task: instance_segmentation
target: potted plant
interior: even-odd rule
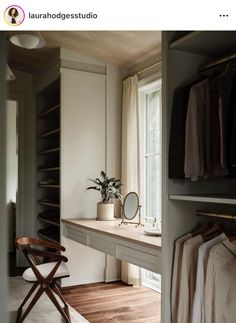
[[[108,177],[104,171],[101,171],[101,179],[97,178],[95,180],[91,179],[88,179],[97,185],[88,187],[87,190],[91,190],[92,189],[100,192],[102,200],[101,201],[97,203],[97,220],[113,220],[114,218],[114,205],[113,200],[118,199],[122,201],[122,196],[120,193],[120,189],[122,185],[119,179],[112,177],[113,178],[108,178]]]

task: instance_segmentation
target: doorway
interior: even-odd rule
[[[8,271],[10,277],[14,276],[18,276],[21,272],[18,262],[17,258],[17,254],[15,244],[15,240],[18,233],[19,216],[18,201],[18,101],[14,100],[7,100],[6,113],[6,135],[7,133],[6,142],[6,200],[7,208],[8,230],[8,248],[9,266]]]

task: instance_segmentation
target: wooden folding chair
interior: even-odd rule
[[[69,277],[69,273],[66,265],[64,264],[69,260],[64,256],[59,253],[66,250],[64,247],[58,244],[34,239],[26,237],[16,238],[16,242],[18,249],[22,251],[26,258],[30,266],[23,274],[24,280],[33,284],[33,285],[20,306],[17,315],[16,323],[20,323],[23,322],[43,293],[45,292],[62,316],[66,323],[71,323],[68,306],[63,297],[57,284],[57,281],[61,278]],[[22,313],[23,307],[35,291],[37,287],[39,287],[23,314]],[[55,292],[64,304],[64,308],[61,307],[54,293]],[[39,258],[41,258],[51,262],[42,263]],[[46,248],[46,251],[42,250]]]

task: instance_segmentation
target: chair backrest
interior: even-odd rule
[[[18,248],[25,256],[30,266],[32,267],[32,266],[40,264],[40,258],[52,260],[50,261],[62,261],[66,262],[69,260],[64,256],[60,255],[60,251],[65,251],[65,248],[59,244],[36,239],[28,237],[18,237],[16,240],[16,244]],[[49,251],[41,249],[44,248],[51,250]],[[54,250],[54,252],[50,251]],[[39,248],[36,247],[41,247]]]
[[[19,237],[17,238],[16,239],[16,243],[18,247],[29,246],[33,246],[31,245],[38,246],[39,246],[53,249],[63,251],[65,251],[65,248],[58,243],[54,243],[41,240],[33,239],[35,238],[25,237]]]

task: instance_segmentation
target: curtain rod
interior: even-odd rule
[[[146,71],[147,70],[148,70],[153,67],[157,65],[161,65],[161,63],[163,62],[160,61],[156,62],[152,64],[151,65],[144,68],[136,72],[135,73],[128,76],[123,80],[125,80],[130,77],[135,76],[133,75],[137,75]]]
[[[236,59],[236,54],[232,54],[225,57],[221,58],[220,59],[210,63],[202,66],[198,68],[198,72],[201,72],[216,66],[232,60]]]
[[[157,61],[159,62],[156,62],[147,67],[140,70],[135,73],[135,74],[139,74],[157,65],[160,65],[161,63],[161,61]]]

